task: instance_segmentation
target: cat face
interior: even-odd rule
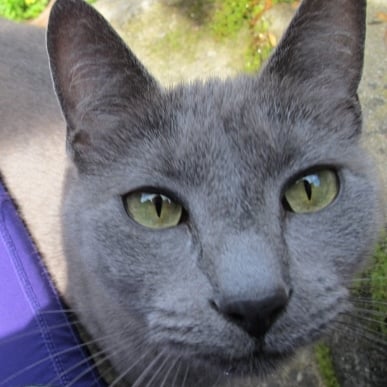
[[[83,2],[58,0],[53,10],[48,31],[48,46],[54,83],[68,127],[67,138],[70,163],[67,173],[63,203],[63,238],[68,266],[68,300],[123,377],[137,383],[208,385],[233,375],[263,375],[296,349],[320,337],[348,307],[346,286],[372,247],[378,224],[377,186],[370,162],[358,145],[361,128],[361,115],[356,92],[361,73],[364,32],[364,2],[305,1],[270,61],[258,77],[243,76],[228,81],[212,80],[165,90],[160,87],[100,16]]]

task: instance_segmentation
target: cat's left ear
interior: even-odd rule
[[[160,89],[156,81],[147,71],[103,17],[82,0],[57,0],[53,7],[50,16],[47,34],[47,45],[54,86],[68,127],[67,136],[68,148],[75,158],[92,159],[98,151],[98,144],[105,135],[109,127],[100,120],[113,121],[120,111],[131,111],[135,114],[147,105],[150,97],[158,93]]]
[[[274,75],[281,79],[286,78],[291,79],[300,84],[307,84],[309,88],[336,90],[343,92],[350,96],[355,96],[361,78],[365,35],[366,0],[304,0],[298,10],[279,45],[263,71],[266,76]]]

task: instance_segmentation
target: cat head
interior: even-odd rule
[[[275,52],[259,75],[238,77],[224,81],[213,79],[168,89],[161,87],[101,16],[81,0],[57,0],[50,18],[47,41],[53,80],[67,126],[67,145],[69,160],[63,200],[63,240],[68,266],[68,301],[119,371],[129,380],[146,383],[188,379],[192,385],[206,385],[231,375],[262,375],[299,347],[318,339],[349,306],[347,287],[354,273],[361,267],[375,240],[378,226],[378,202],[377,183],[370,161],[358,145],[362,123],[357,91],[362,69],[365,26],[365,0],[304,0]]]

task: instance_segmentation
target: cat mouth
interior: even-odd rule
[[[278,364],[287,359],[293,355],[293,351],[279,351],[269,348],[263,343],[257,343],[254,350],[241,356],[236,356],[228,355],[225,351],[219,350],[210,354],[204,354],[198,351],[189,351],[185,345],[182,352],[182,346],[176,343],[169,345],[171,349],[179,358],[183,357],[185,361],[193,367],[198,369],[205,368],[210,372],[218,374],[220,377],[233,378],[231,377],[249,376],[264,377],[276,368]]]
[[[248,356],[239,358],[229,358],[227,359],[223,357],[203,357],[197,360],[207,369],[214,374],[221,378],[231,379],[235,378],[246,377],[266,378],[270,374],[283,362],[291,356],[290,352],[286,354],[285,353],[267,352],[258,351],[252,353]]]

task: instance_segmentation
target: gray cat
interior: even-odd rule
[[[7,23],[0,24],[1,49],[0,80],[8,95],[1,97],[1,173],[21,210],[60,292],[105,353],[122,379],[136,386],[207,386],[229,382],[238,377],[264,376],[300,347],[313,342],[334,326],[335,319],[350,308],[347,286],[355,273],[362,267],[375,242],[381,222],[378,188],[371,161],[359,145],[362,121],[357,89],[362,73],[366,0],[304,0],[279,46],[258,77],[241,76],[225,81],[214,79],[164,90],[153,78],[102,17],[81,0],[57,0],[50,17],[47,41],[52,78],[67,127],[65,155],[63,124],[52,89],[40,31],[25,26],[16,28]]]

